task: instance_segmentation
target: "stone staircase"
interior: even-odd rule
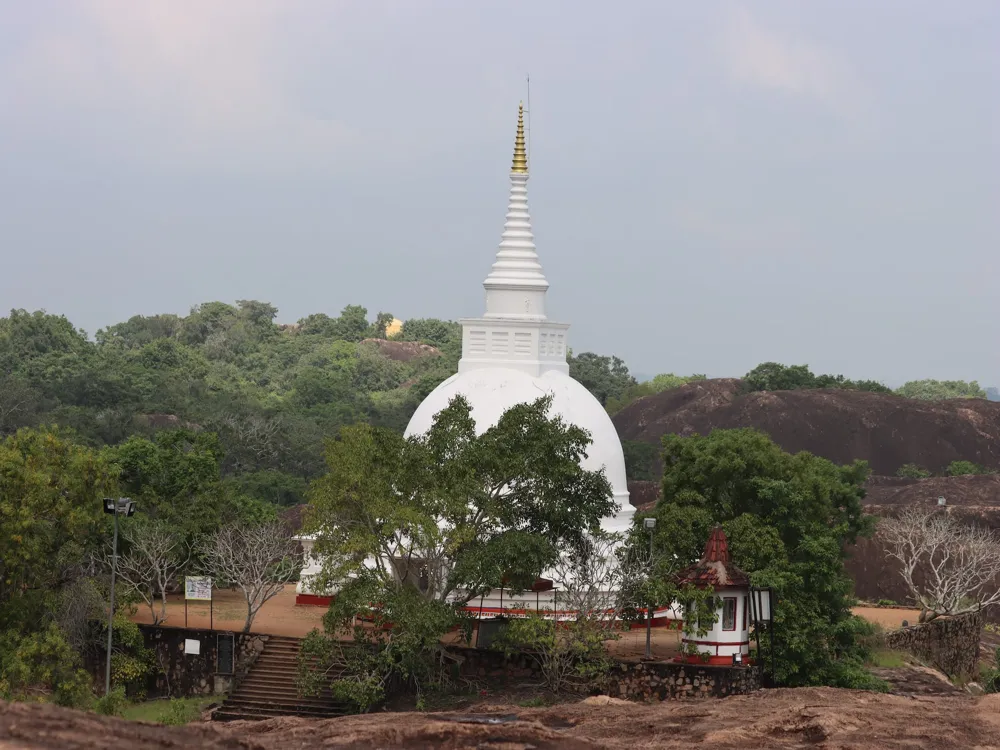
[[[259,720],[281,716],[295,716],[311,718],[329,718],[349,714],[348,706],[335,700],[328,689],[316,697],[300,697],[296,684],[298,669],[298,659],[301,642],[296,638],[271,636],[247,675],[229,697],[212,715],[213,721]]]

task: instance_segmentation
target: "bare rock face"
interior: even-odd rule
[[[938,473],[954,460],[968,460],[992,468],[1000,468],[1000,403],[979,399],[955,399],[944,401],[924,401],[887,394],[833,389],[740,393],[741,380],[717,379],[691,383],[640,399],[612,416],[621,439],[658,443],[664,434],[707,434],[714,429],[751,427],[765,432],[787,452],[808,451],[843,465],[856,459],[867,460],[875,474],[892,476],[904,464],[912,463]]]
[[[418,342],[400,341],[370,338],[362,340],[361,345],[369,344],[377,348],[380,354],[395,361],[408,362],[421,357],[432,356],[441,356],[441,351],[432,346]]]
[[[0,749],[42,750],[207,748],[253,750],[302,750],[316,748],[411,750],[438,748],[445,750],[567,750],[656,748],[679,750],[705,746],[717,750],[809,747],[932,750],[944,748],[1000,749],[1000,696],[928,695],[917,697],[879,694],[829,688],[773,689],[721,699],[691,699],[662,702],[584,701],[541,708],[495,705],[474,706],[452,714],[383,712],[325,720],[292,718],[172,727],[127,722],[42,704],[0,704]]]

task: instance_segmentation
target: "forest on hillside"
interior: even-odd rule
[[[410,319],[394,327],[392,314],[380,312],[371,319],[363,306],[348,305],[335,317],[316,312],[291,325],[276,325],[277,308],[265,301],[241,300],[234,305],[215,301],[195,306],[186,317],[170,314],[139,316],[97,331],[92,338],[63,316],[16,310],[0,320],[0,438],[24,427],[54,427],[73,442],[122,454],[150,456],[198,447],[214,464],[221,492],[282,507],[302,502],[309,480],[324,472],[324,439],[335,436],[344,425],[365,422],[401,432],[419,403],[433,388],[456,371],[461,352],[460,324],[436,319]],[[703,374],[681,376],[666,372],[640,384],[618,356],[570,352],[570,372],[613,414],[637,399],[704,378]],[[805,365],[789,366],[768,362],[743,376],[745,391],[826,388],[890,391],[876,381],[849,381],[842,376],[814,375]],[[986,397],[977,383],[924,380],[909,382],[895,393],[915,398]],[[630,476],[643,479],[652,447],[625,443]],[[391,326],[391,342],[421,344],[407,348],[385,343]],[[130,489],[141,493],[141,481],[136,477]]]
[[[149,457],[200,451],[216,468],[225,493],[283,506],[302,502],[308,481],[324,471],[324,439],[335,436],[343,426],[363,421],[402,432],[417,405],[437,385],[456,371],[461,352],[461,329],[457,323],[434,319],[409,319],[391,334],[392,342],[417,342],[424,346],[396,347],[384,343],[394,316],[380,312],[370,321],[366,308],[348,304],[336,318],[319,312],[290,325],[276,325],[277,308],[266,302],[242,300],[233,305],[215,301],[198,305],[186,317],[168,314],[136,317],[97,331],[92,338],[62,316],[16,309],[0,321],[0,438],[24,427],[54,428],[77,444],[113,452],[129,490],[141,493],[139,475],[150,478]],[[605,404],[636,383],[620,359],[585,353],[571,357],[572,373]],[[145,469],[128,470],[142,455]]]

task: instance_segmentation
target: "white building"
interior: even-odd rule
[[[749,654],[749,631],[753,625],[751,609],[751,590],[748,576],[731,562],[728,549],[728,541],[720,525],[714,529],[710,535],[701,559],[678,574],[678,582],[712,590],[713,595],[717,600],[714,623],[704,623],[704,633],[684,633],[681,645],[697,652],[686,657],[689,662],[716,665],[734,664],[734,655],[739,654],[740,662],[745,662]]]
[[[581,466],[591,470],[605,470],[617,507],[616,513],[601,522],[606,531],[621,531],[631,527],[634,511],[629,501],[623,450],[615,428],[604,407],[586,388],[569,376],[567,360],[569,324],[551,321],[546,315],[546,295],[549,285],[541,267],[533,239],[527,198],[528,166],[526,155],[522,106],[519,110],[513,160],[510,175],[510,196],[502,238],[491,271],[483,283],[485,291],[485,313],[482,317],[462,319],[462,353],[458,373],[441,383],[419,406],[406,428],[406,436],[422,434],[430,428],[436,415],[459,393],[468,399],[479,433],[494,425],[505,411],[516,404],[533,401],[546,393],[552,396],[552,412],[589,432],[593,441]],[[330,599],[309,590],[309,577],[319,571],[318,561],[308,560],[298,587],[298,603],[322,603]],[[473,609],[486,615],[512,603],[509,592],[496,591]],[[518,600],[545,608],[557,603],[557,593],[539,591],[518,596]],[[301,539],[307,554],[313,545],[310,538]]]

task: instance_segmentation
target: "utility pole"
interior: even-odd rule
[[[646,625],[646,635],[645,660],[652,660],[651,647],[651,636],[652,608],[647,602]],[[652,517],[648,517],[644,519],[644,527],[649,530],[649,559],[650,573],[652,573],[653,567],[653,533],[656,523],[656,519]]]
[[[115,592],[117,557],[117,550],[119,523],[118,517],[121,512],[128,517],[134,514],[135,504],[130,498],[103,498],[104,513],[114,515],[113,553],[112,560],[111,580],[106,662],[105,696],[109,695],[110,691],[114,609],[115,605]]]

